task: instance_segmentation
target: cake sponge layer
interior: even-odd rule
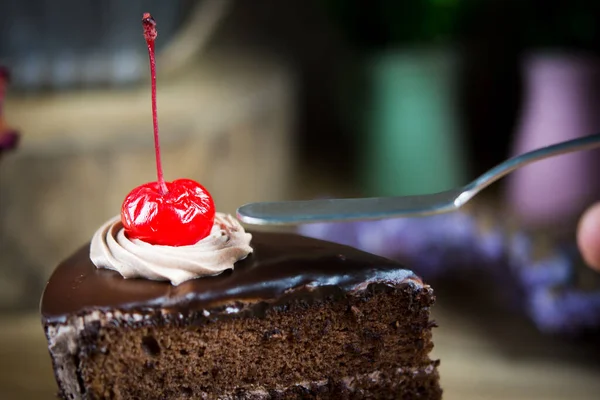
[[[70,319],[67,323],[54,324],[46,330],[56,368],[63,368],[62,373],[57,375],[63,396],[67,398],[113,399],[216,398],[385,398],[384,393],[390,398],[440,398],[436,363],[430,360],[428,354],[432,348],[429,308],[433,302],[432,289],[404,283],[396,286],[384,283],[374,283],[359,291],[318,296],[309,288],[310,296],[297,292],[275,304],[262,304],[263,313],[259,316],[254,303],[252,313],[244,312],[245,304],[229,305],[230,314],[219,312],[215,318],[209,310],[187,314],[171,314],[165,311],[144,313],[95,313]]]

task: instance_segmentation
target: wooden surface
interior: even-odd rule
[[[531,328],[526,322],[515,322],[515,318],[509,315],[488,314],[472,309],[478,317],[469,316],[465,309],[444,306],[451,301],[442,293],[439,297],[434,316],[440,326],[435,331],[434,339],[436,344],[434,355],[442,360],[441,367],[442,384],[445,392],[444,399],[480,400],[529,399],[600,399],[600,370],[594,357],[598,358],[600,353],[585,345],[544,337]],[[53,399],[55,387],[45,340],[37,315],[0,317],[0,399]]]

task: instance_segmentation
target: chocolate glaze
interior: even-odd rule
[[[198,278],[173,287],[169,282],[152,281],[144,279],[125,279],[114,271],[96,268],[89,259],[89,243],[57,267],[48,282],[43,295],[41,305],[42,318],[45,323],[64,322],[69,315],[95,310],[107,311],[111,310],[130,311],[164,308],[174,312],[181,310],[208,310],[238,301],[244,302],[274,301],[292,289],[315,287],[349,291],[371,282],[388,282],[394,285],[408,282],[420,288],[423,284],[419,278],[396,262],[345,246],[292,234],[268,233],[253,233],[252,246],[255,252],[245,259],[236,263],[234,271],[227,271],[217,276]]]

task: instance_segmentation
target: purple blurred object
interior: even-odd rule
[[[0,66],[0,79],[5,81],[6,82],[10,82],[11,78],[11,74],[9,69],[5,66]]]
[[[0,133],[0,157],[6,152],[13,149],[17,147],[20,139],[19,133],[15,131],[7,131],[9,132]]]
[[[364,221],[348,223],[326,223],[303,225],[299,227],[299,232],[304,235],[337,242],[389,258],[402,258],[410,261],[421,276],[430,279],[446,272],[448,268],[461,267],[478,268],[477,264],[483,259],[496,263],[502,256],[503,245],[501,236],[496,232],[483,233],[479,231],[475,218],[467,213],[456,212],[421,218],[410,218],[374,221]],[[471,246],[476,242],[482,245],[476,247]]]
[[[481,219],[474,214],[460,211],[454,213],[437,215],[429,217],[348,223],[324,223],[299,226],[299,234],[349,245],[368,252],[409,263],[413,270],[427,280],[467,271],[482,271],[494,279],[500,292],[512,295],[512,299],[520,306],[541,331],[548,333],[570,334],[600,329],[600,276],[583,265],[574,243],[567,247],[557,246],[545,257],[535,258],[536,238],[521,231],[509,232],[498,218],[490,229],[481,229]],[[576,275],[581,270],[594,275],[581,280],[594,283],[591,290],[578,287]]]
[[[527,300],[528,313],[540,330],[549,333],[556,333],[573,335],[590,330],[594,331],[598,330],[600,314],[600,291],[594,292],[588,292],[569,289],[564,290],[549,288],[536,288],[530,295]]]
[[[4,102],[6,94],[6,90],[11,78],[10,70],[5,66],[0,66],[0,159],[4,153],[13,149],[18,145],[20,137],[19,133],[15,130],[8,128],[3,117]]]
[[[600,115],[597,110],[600,99],[600,60],[590,57],[561,54],[536,54],[526,59],[524,63],[525,95],[523,113],[513,146],[513,154],[517,155],[544,146],[600,132]],[[596,179],[596,172],[600,166],[600,151],[586,151],[557,157],[535,163],[516,171],[508,177],[507,199],[511,208],[529,228],[560,224],[570,221],[588,205],[600,198],[600,180]]]

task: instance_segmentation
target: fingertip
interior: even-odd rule
[[[596,203],[586,210],[580,219],[577,234],[577,244],[584,260],[589,266],[599,271],[600,271],[600,203]]]

